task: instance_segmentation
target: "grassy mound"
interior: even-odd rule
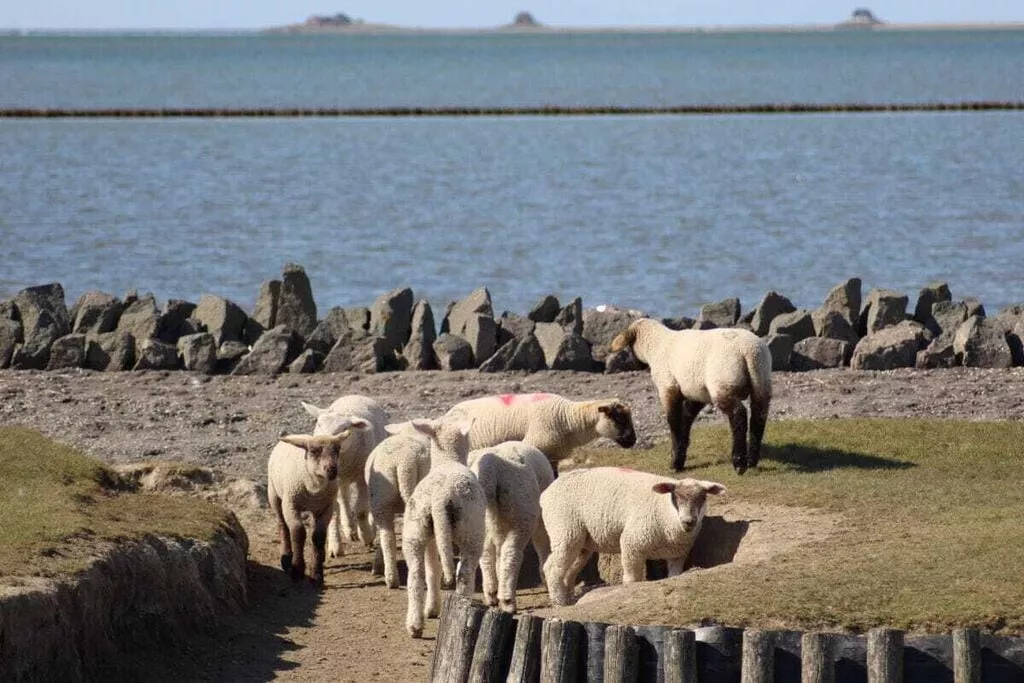
[[[19,576],[53,576],[78,572],[90,563],[97,543],[138,538],[148,534],[209,541],[217,530],[228,523],[229,513],[215,505],[190,497],[176,497],[136,492],[134,485],[98,461],[52,441],[33,431],[20,428],[0,428],[0,579]]]
[[[728,465],[729,435],[725,426],[695,428],[685,475],[725,483],[729,499],[748,503],[805,507],[841,514],[845,521],[831,537],[777,555],[764,564],[726,565],[663,582],[635,585],[593,603],[562,610],[567,618],[624,623],[681,625],[702,623],[779,628],[837,628],[858,631],[881,625],[920,631],[943,632],[958,626],[972,626],[1003,634],[1024,635],[1024,581],[1020,581],[1024,557],[1024,424],[915,420],[861,420],[795,421],[770,422],[761,468],[738,478]],[[650,451],[607,450],[590,452],[595,465],[618,465],[670,474],[668,444]]]

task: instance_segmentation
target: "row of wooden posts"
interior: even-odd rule
[[[585,623],[521,614],[514,617],[453,594],[446,597],[440,619],[429,681],[441,683],[491,682],[530,683],[618,683],[637,682],[668,683],[771,683],[776,682],[833,683],[861,682],[876,683],[996,683],[1024,681],[1024,639],[984,636],[976,629],[959,629],[947,636],[905,636],[900,630],[877,628],[862,636],[833,633],[709,627],[694,629]]]

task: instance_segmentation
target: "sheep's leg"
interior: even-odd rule
[[[459,546],[461,556],[456,574],[456,584],[455,589],[457,594],[469,596],[476,591],[476,571],[479,566],[484,544],[483,532],[478,539],[462,537]]]
[[[748,465],[747,458],[747,433],[748,429],[747,410],[741,401],[723,401],[716,402],[716,407],[728,416],[732,437],[732,463],[736,473],[742,475],[746,470]]]
[[[625,584],[644,581],[646,578],[646,562],[644,557],[631,554],[624,549],[621,555],[622,568],[623,570],[622,583]]]
[[[674,387],[662,393],[661,400],[669,426],[672,446],[672,461],[671,466],[674,471],[682,471],[684,467],[690,440],[690,434],[693,423],[705,404],[698,401],[685,399],[678,388]]]
[[[747,460],[750,467],[755,467],[759,464],[760,453],[767,421],[770,403],[770,399],[761,399],[751,396],[749,448]]]
[[[400,586],[397,563],[397,543],[394,525],[394,520],[393,516],[383,516],[379,521],[380,542],[383,558],[385,581],[387,588],[396,590]]]
[[[293,553],[290,532],[283,513],[281,500],[271,486],[268,496],[268,501],[278,521],[278,533],[280,548],[280,566],[285,573],[290,572],[293,558]]]
[[[355,514],[359,538],[367,548],[372,548],[375,534],[373,526],[370,520],[368,487],[364,481],[360,480],[355,485],[356,492],[355,509]]]
[[[286,512],[286,522],[290,532],[290,538],[293,554],[293,558],[290,568],[291,577],[293,581],[299,581],[305,574],[305,560],[304,555],[306,535],[306,529],[301,518],[301,513],[297,510],[291,509]]]
[[[507,534],[501,545],[500,552],[500,577],[499,594],[502,610],[511,613],[516,613],[516,589],[523,558],[523,552],[530,539],[530,535],[522,531],[514,531]]]
[[[542,519],[538,518],[532,541],[538,560],[539,567],[543,567],[551,551],[550,539]],[[542,570],[540,575],[546,586],[546,577]]]
[[[498,550],[492,536],[489,534],[485,541],[482,556],[481,554],[480,566],[482,577],[482,587],[486,603],[490,606],[494,607],[498,605],[498,576],[496,567]]]
[[[426,561],[426,600],[424,608],[424,618],[435,618],[439,616],[441,609],[442,601],[440,561],[437,548],[436,541],[433,540],[426,545],[425,553]]]
[[[409,634],[415,638],[421,637],[424,623],[424,598],[425,588],[424,565],[424,543],[409,532],[412,525],[406,524],[403,529],[403,540],[402,549],[408,568],[407,588],[408,602],[406,621],[406,627]]]
[[[328,535],[327,548],[329,556],[333,558],[343,556],[342,534],[348,532],[344,528],[343,515],[345,511],[345,507],[342,503],[342,498],[344,487],[339,487],[337,496],[333,504],[332,515],[327,531]]]
[[[330,512],[317,516],[312,535],[312,540],[314,557],[313,570],[311,580],[318,589],[324,589],[324,565],[326,554],[326,546],[327,530],[331,516]]]
[[[571,557],[577,554],[575,550],[556,545],[542,567],[550,599],[553,605],[560,606],[569,605],[571,592],[567,585],[566,574]]]
[[[685,565],[686,558],[685,556],[680,558],[674,558],[666,560],[667,568],[667,572],[669,577],[677,576],[682,573]]]
[[[575,587],[579,573],[589,561],[594,552],[590,547],[584,547],[579,551],[564,575],[565,579],[566,589],[571,593]]]

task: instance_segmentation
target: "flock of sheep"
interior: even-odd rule
[[[628,469],[605,467],[574,470],[558,478],[558,463],[576,448],[603,436],[628,449],[637,442],[629,406],[616,398],[576,401],[552,394],[512,394],[471,399],[453,406],[440,418],[389,424],[385,410],[374,399],[356,395],[343,396],[324,409],[302,404],[317,421],[311,434],[284,435],[272,451],[268,463],[268,498],[279,524],[282,569],[298,581],[306,575],[304,512],[314,517],[312,581],[323,586],[325,557],[341,555],[343,537],[372,546],[379,535],[387,588],[398,588],[396,516],[402,515],[402,551],[408,567],[407,631],[415,638],[421,636],[425,619],[439,615],[442,586],[454,587],[459,594],[474,594],[476,566],[481,569],[485,602],[515,613],[515,588],[526,545],[532,542],[543,568],[543,578],[553,605],[569,605],[578,574],[594,552],[621,553],[624,583],[643,580],[646,559],[666,559],[670,576],[680,573],[705,515],[707,496],[726,491],[720,483],[689,478],[676,479]],[[757,464],[771,396],[771,358],[766,344],[753,333],[738,329],[672,331],[652,319],[636,320],[612,342],[613,351],[628,347],[649,367],[671,431],[674,470],[683,469],[691,425],[701,409],[710,403],[728,417],[733,436],[732,461],[738,474]],[[749,448],[747,413],[742,401],[750,398]]]

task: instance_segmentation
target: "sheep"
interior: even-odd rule
[[[375,399],[359,395],[347,395],[337,399],[325,410],[310,403],[301,402],[304,409],[316,419],[313,435],[332,434],[349,419],[356,417],[369,421],[372,428],[361,432],[347,442],[339,464],[339,476],[338,499],[333,512],[328,534],[328,552],[330,557],[342,556],[342,534],[350,541],[361,540],[366,546],[373,546],[374,532],[369,516],[369,500],[365,474],[366,459],[375,446],[388,435],[384,428],[388,420],[386,411]]]
[[[574,448],[584,445],[602,436],[613,440],[624,448],[630,448],[637,442],[630,408],[616,398],[582,401],[572,401],[556,394],[535,393],[531,394],[508,394],[476,398],[459,403],[449,409],[446,416],[461,416],[474,418],[473,428],[470,434],[470,449],[490,447],[508,441],[521,441],[538,449],[547,456],[556,477],[558,472],[558,462],[567,457]]]
[[[412,420],[412,427],[430,437],[430,471],[416,487],[406,505],[403,523],[403,552],[408,568],[408,607],[405,628],[414,639],[422,635],[424,618],[438,615],[440,608],[440,583],[438,573],[439,564],[445,585],[456,584],[456,593],[470,596],[475,590],[475,571],[484,548],[486,499],[480,484],[466,464],[469,451],[468,436],[472,423],[468,420]],[[453,544],[459,546],[461,557],[456,578]],[[426,560],[426,574],[424,578],[424,560]]]
[[[366,461],[365,474],[368,487],[370,512],[375,522],[379,536],[384,565],[385,585],[393,590],[399,587],[397,564],[397,548],[394,523],[396,515],[402,514],[418,483],[426,476],[430,468],[430,442],[427,436],[410,427],[402,431],[404,425],[387,425],[387,431],[393,434],[382,441],[375,447]]]
[[[577,574],[594,552],[621,554],[624,584],[644,580],[646,559],[666,559],[670,577],[680,574],[691,547],[699,532],[706,508],[706,496],[722,494],[726,488],[719,483],[688,478],[676,480],[644,472],[612,467],[601,467],[573,471],[555,481],[540,497],[543,520],[551,539],[551,553],[542,567],[552,604],[568,605]]]
[[[613,340],[610,348],[614,352],[630,347],[638,359],[648,364],[670,429],[672,449],[672,470],[679,472],[684,468],[692,424],[703,407],[711,403],[728,418],[732,434],[732,465],[740,476],[750,467],[757,467],[772,394],[771,372],[772,360],[768,345],[752,332],[743,329],[671,330],[656,320],[642,319],[633,322]],[[747,411],[742,401],[750,396],[749,452],[747,446]]]
[[[484,492],[487,506],[485,518],[486,535],[480,564],[483,580],[483,592],[489,606],[500,606],[503,611],[514,613],[516,609],[515,590],[526,544],[532,539],[541,565],[546,560],[549,550],[547,535],[540,519],[539,496],[554,480],[554,473],[545,455],[537,449],[521,442],[506,442],[497,446],[472,451],[469,455],[470,468],[476,475]]]
[[[337,496],[339,477],[339,458],[346,440],[370,426],[369,422],[360,418],[354,418],[339,427],[338,433],[333,435],[319,435],[297,434],[283,436],[272,450],[268,460],[268,504],[277,517],[281,553],[280,562],[283,571],[290,573],[293,580],[300,580],[305,574],[305,558],[304,551],[306,531],[301,518],[303,512],[310,512],[314,519],[313,543],[314,557],[312,580],[318,587],[323,587],[325,550],[327,531]]]

